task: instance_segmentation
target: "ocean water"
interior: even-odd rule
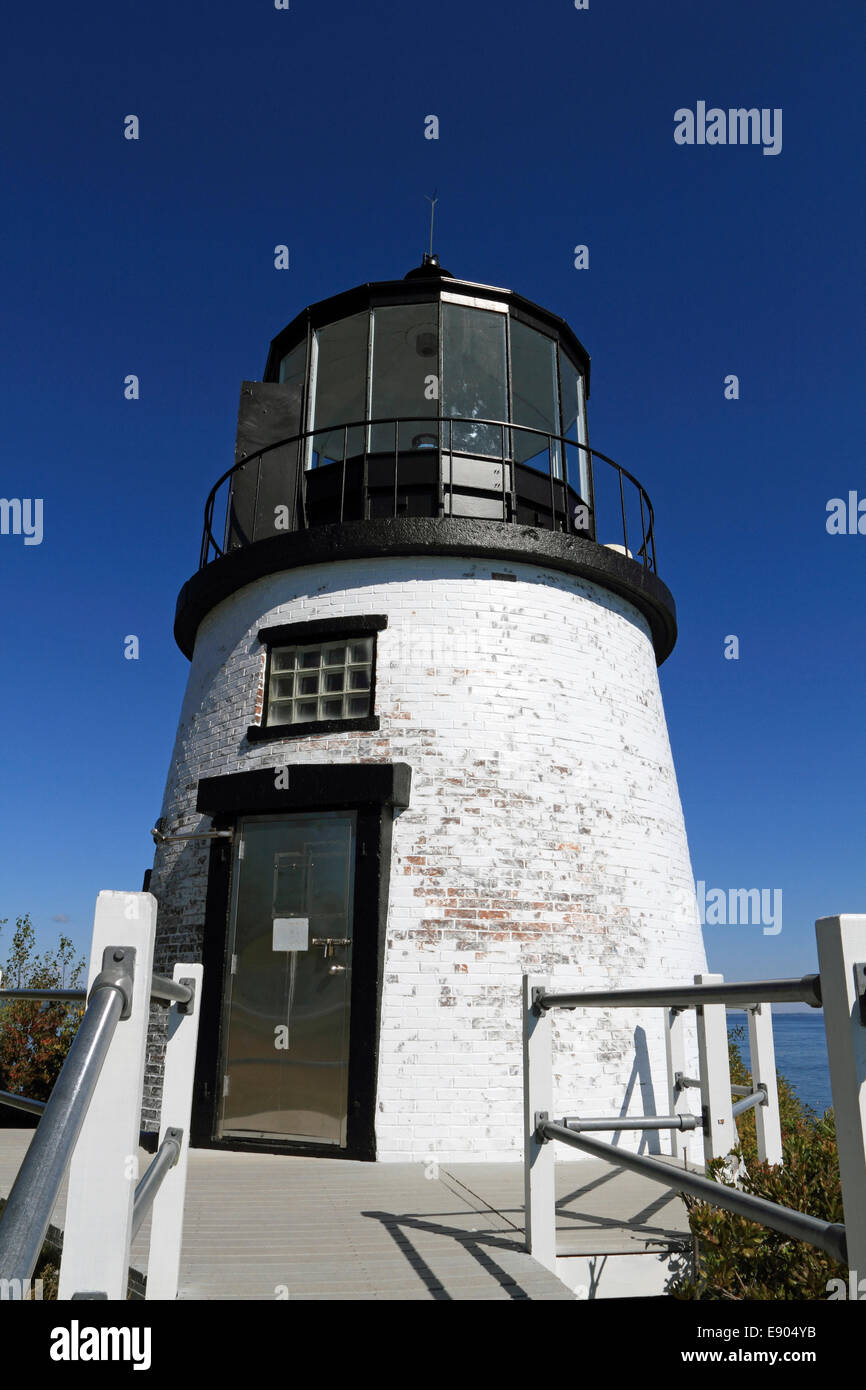
[[[829,1069],[823,1011],[815,1010],[808,1013],[773,1013],[773,1026],[777,1072],[786,1078],[800,1099],[820,1115],[832,1105]],[[728,1016],[729,1037],[739,1025],[744,1027],[747,1036],[739,1045],[744,1060],[748,1065],[748,1052],[746,1015],[729,1011]]]

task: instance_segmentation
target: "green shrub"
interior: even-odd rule
[[[83,1012],[83,1006],[75,1002],[10,1000],[0,1002],[0,1089],[44,1101],[48,1099],[70,1047]],[[76,959],[72,941],[61,935],[57,949],[40,955],[36,951],[35,933],[28,914],[17,919],[10,952],[3,969],[3,988],[74,988],[80,985],[85,964],[83,959]],[[7,920],[1,919],[0,930]]]
[[[676,1276],[667,1291],[680,1299],[759,1300],[826,1300],[828,1280],[847,1277],[847,1270],[824,1252],[716,1207],[685,1196],[695,1248],[695,1270]],[[833,1110],[829,1109],[820,1117],[799,1099],[788,1082],[780,1075],[778,1083],[783,1153],[783,1165],[773,1166],[758,1161],[754,1111],[747,1111],[736,1120],[740,1142],[733,1152],[745,1162],[746,1172],[739,1180],[741,1190],[830,1222],[844,1222]],[[735,1084],[753,1084],[739,1049],[744,1030],[739,1029],[730,1044],[731,1081]],[[722,1158],[708,1165],[708,1174],[732,1187]]]

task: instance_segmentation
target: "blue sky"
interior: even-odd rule
[[[98,889],[138,887],[148,863],[188,665],[171,638],[175,594],[197,565],[202,502],[232,458],[239,381],[261,376],[269,339],[306,304],[360,282],[405,274],[426,246],[427,193],[440,192],[437,250],[457,276],[509,286],[566,317],[593,356],[590,440],[641,478],[656,506],[659,570],[678,602],[681,638],[661,677],[696,877],[711,887],[781,889],[782,932],[766,936],[759,924],[705,928],[711,966],[734,978],[814,970],[814,918],[838,911],[866,911],[864,653],[866,535],[827,535],[827,500],[866,489],[863,461],[862,82],[865,22],[861,5],[733,1],[723,7],[596,0],[577,12],[571,0],[356,4],[295,0],[285,12],[262,0],[70,6],[53,0],[9,18],[0,108],[3,457],[0,496],[44,499],[44,542],[0,535],[3,771],[0,918],[30,911],[46,946],[62,926],[85,949]],[[783,148],[775,157],[754,146],[677,146],[673,112],[706,104],[783,110]],[[140,116],[141,140],[123,140],[123,116]],[[141,400],[123,400],[126,373],[141,377]],[[291,270],[274,270],[275,244],[290,246]],[[574,245],[590,246],[590,269],[573,269]],[[123,659],[125,635],[140,637],[140,660]],[[740,636],[740,660],[723,659],[726,635]],[[424,117],[439,115],[440,140],[424,140]],[[738,375],[740,399],[724,399],[724,378]]]

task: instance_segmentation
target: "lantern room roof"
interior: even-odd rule
[[[485,300],[507,305],[512,316],[556,338],[571,355],[584,374],[585,390],[588,398],[590,381],[590,355],[566,321],[550,311],[511,289],[458,279],[435,260],[426,257],[422,265],[409,271],[402,279],[368,282],[308,306],[272,339],[263,376],[263,382],[278,382],[280,361],[292,348],[305,339],[308,331],[372,308],[388,305],[431,302],[445,295],[457,295],[483,309]]]

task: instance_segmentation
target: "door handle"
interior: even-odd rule
[[[345,973],[346,969],[346,965],[336,964],[330,965],[329,972],[328,970],[329,975],[335,975],[341,973]]]
[[[324,949],[324,955],[325,959],[333,957],[336,946],[349,947],[352,943],[350,938],[314,938],[310,940],[312,946],[322,946]]]

